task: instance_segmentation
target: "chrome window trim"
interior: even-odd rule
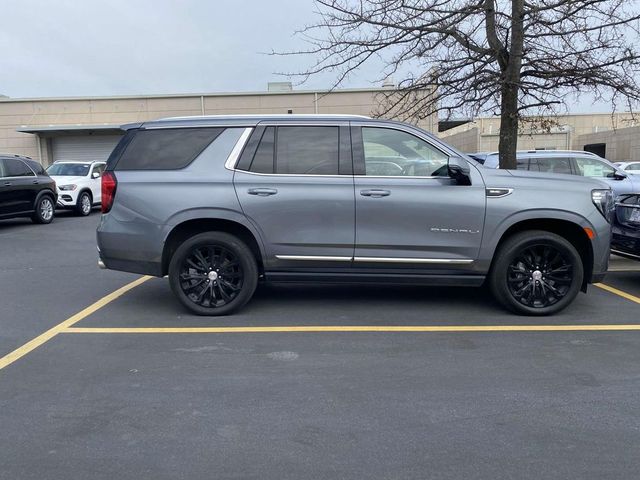
[[[451,177],[445,176],[400,176],[368,175],[363,175],[357,174],[359,175],[352,175],[356,178],[373,178],[371,179],[380,178],[388,178],[409,179],[451,179]]]
[[[331,261],[348,262],[352,261],[356,262],[379,263],[405,263],[428,264],[468,264],[473,263],[473,259],[448,259],[426,258],[389,257],[367,257],[327,256],[303,255],[275,255],[276,259],[283,260],[312,261]]]
[[[240,155],[250,136],[254,129],[253,127],[246,127],[238,139],[232,150],[229,155],[224,165],[226,169],[231,171],[235,171],[235,167],[239,159]]]

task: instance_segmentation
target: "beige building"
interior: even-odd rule
[[[349,114],[374,115],[392,88],[335,90],[331,92],[292,90],[289,83],[270,84],[267,92],[245,93],[192,94],[74,98],[51,98],[17,99],[0,96],[0,152],[26,155],[39,160],[45,165],[59,159],[84,160],[105,159],[120,138],[119,125],[139,122],[166,117],[227,114]],[[431,132],[437,132],[437,116],[434,114],[416,124]]]
[[[530,128],[523,124],[518,140],[518,150],[551,149],[568,149],[593,151],[613,161],[628,160],[632,150],[640,155],[638,142],[634,143],[635,147],[631,147],[631,137],[637,137],[640,127],[632,128],[639,123],[629,113],[609,114],[581,114],[560,116],[554,119],[547,130]],[[468,153],[498,151],[500,121],[499,117],[487,117],[468,122],[440,133],[441,139]],[[622,142],[623,146],[616,146],[617,142]]]

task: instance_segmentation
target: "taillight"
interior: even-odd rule
[[[102,213],[107,213],[111,210],[116,193],[117,181],[115,174],[111,171],[106,171],[102,174],[101,181],[101,191],[102,195],[101,204],[101,209]]]

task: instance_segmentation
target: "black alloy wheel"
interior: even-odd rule
[[[523,249],[513,260],[509,266],[507,283],[512,296],[525,305],[532,308],[541,308],[548,307],[556,303],[566,296],[570,289],[573,278],[573,264],[560,250],[549,244],[538,244]]]
[[[217,308],[228,304],[235,298],[242,288],[244,277],[242,268],[236,255],[224,247],[217,245],[193,247],[182,264],[179,276],[181,289],[189,299],[198,305],[207,308]]]
[[[584,271],[582,260],[574,245],[562,236],[546,231],[531,230],[518,233],[505,240],[495,254],[494,261],[487,280],[496,299],[513,312],[526,315],[548,315],[558,312],[570,304],[576,297],[583,283]]]
[[[182,244],[176,251],[171,261],[169,272],[170,283],[174,293],[187,308],[199,315],[225,315],[241,307],[250,299],[257,285],[258,273],[256,261],[250,249],[239,239],[229,234],[216,232],[208,232],[194,236]]]

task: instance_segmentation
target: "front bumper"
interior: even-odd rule
[[[57,192],[58,196],[57,203],[57,207],[62,209],[71,208],[75,208],[77,203],[77,197],[78,193],[76,189],[76,191],[62,191],[58,189]]]

